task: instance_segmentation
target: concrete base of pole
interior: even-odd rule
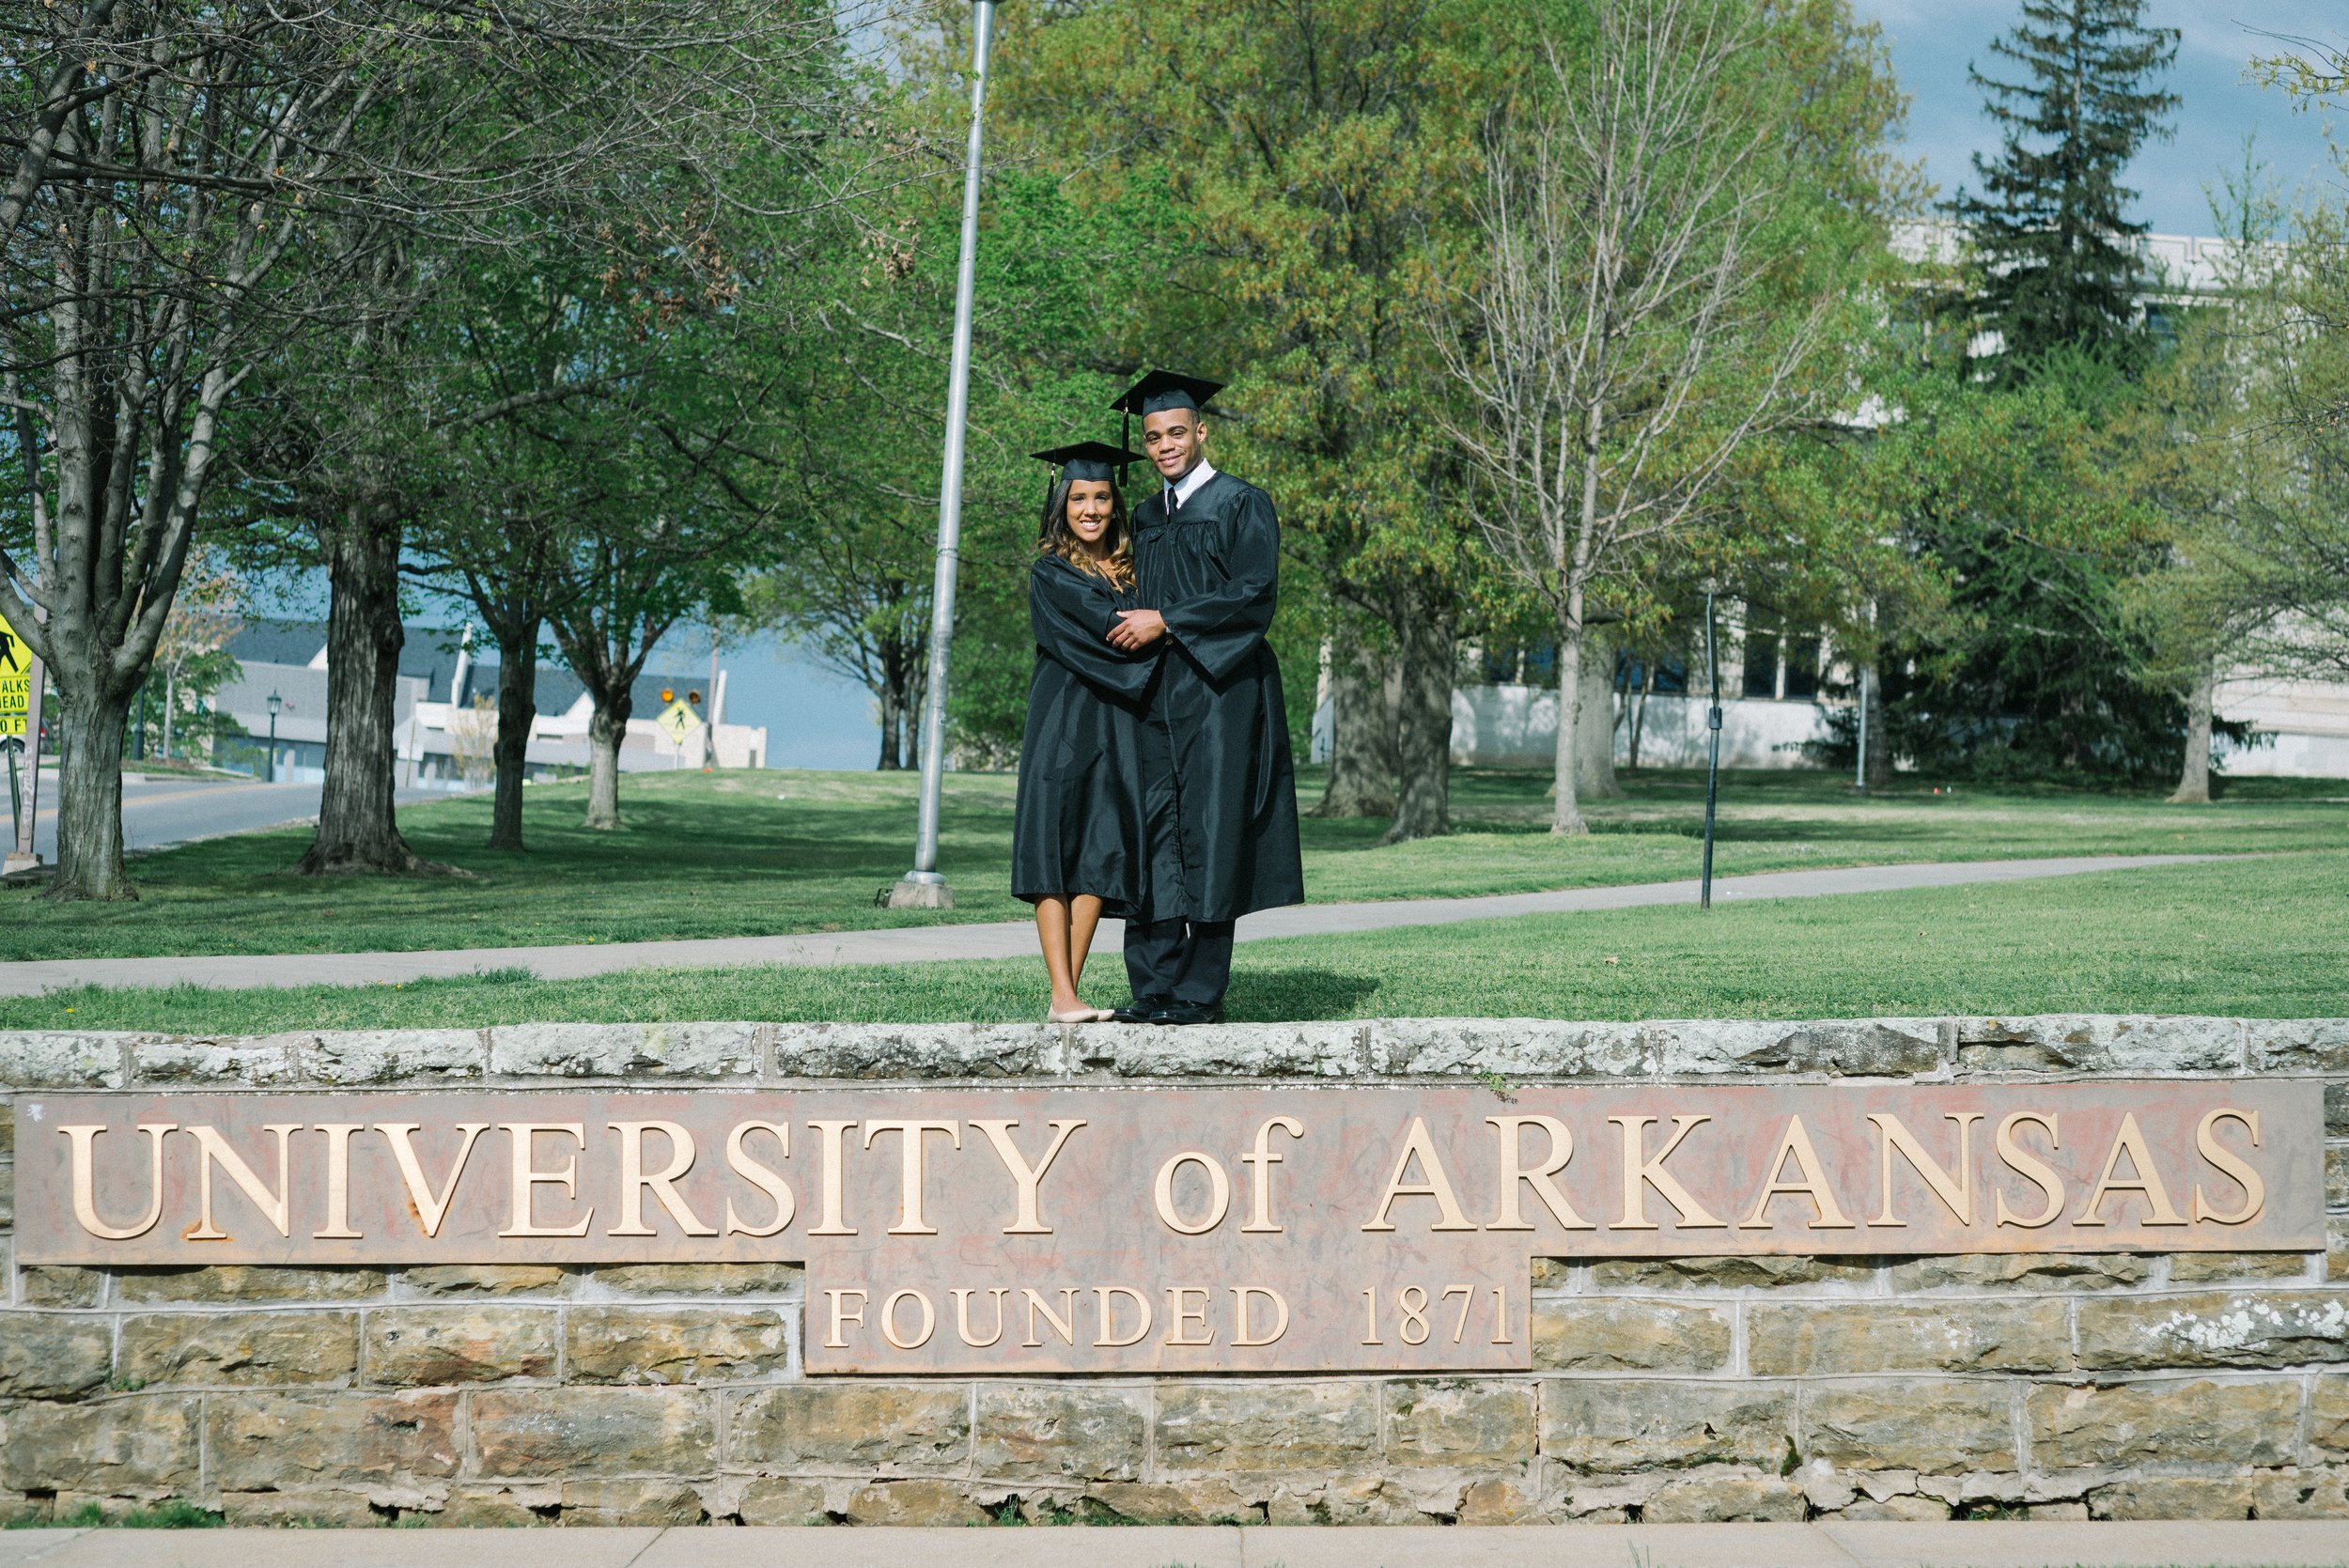
[[[952,909],[955,906],[954,896],[950,887],[942,881],[931,882],[900,881],[892,887],[885,907],[894,909],[921,908]]]
[[[39,855],[17,852],[10,852],[6,855],[5,862],[0,864],[0,875],[10,875],[39,869],[42,863]]]

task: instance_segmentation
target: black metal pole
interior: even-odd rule
[[[1706,793],[1701,895],[1701,909],[1710,910],[1718,784],[1719,739],[1722,717],[1719,694],[1718,663],[1715,651],[1713,592],[1708,586],[1705,603],[1705,635],[1710,699],[1707,719],[1710,751]]]

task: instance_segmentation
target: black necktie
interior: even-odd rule
[[[1166,513],[1171,520],[1176,509],[1178,503],[1175,487],[1171,484],[1166,487],[1164,500]]]

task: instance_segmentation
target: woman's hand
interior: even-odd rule
[[[1107,634],[1107,641],[1119,650],[1131,653],[1141,651],[1165,635],[1166,628],[1161,614],[1157,610],[1129,610],[1119,613],[1119,624]]]

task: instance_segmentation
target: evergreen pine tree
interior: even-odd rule
[[[1984,94],[1984,110],[2000,127],[2003,144],[1996,158],[1973,157],[1984,194],[1959,193],[1946,210],[1968,226],[1988,268],[1974,305],[1982,325],[2000,332],[2010,363],[2024,365],[2059,347],[2103,352],[2122,347],[2134,334],[2147,269],[2133,241],[2147,226],[2128,220],[2124,209],[2139,193],[2120,183],[2123,168],[2144,145],[2172,132],[2165,117],[2182,100],[2154,84],[2174,63],[2180,33],[2142,23],[2143,0],[2023,0],[2023,22],[1991,45],[1993,53],[2020,69],[2019,80],[2001,80],[1969,66],[1969,78]]]

